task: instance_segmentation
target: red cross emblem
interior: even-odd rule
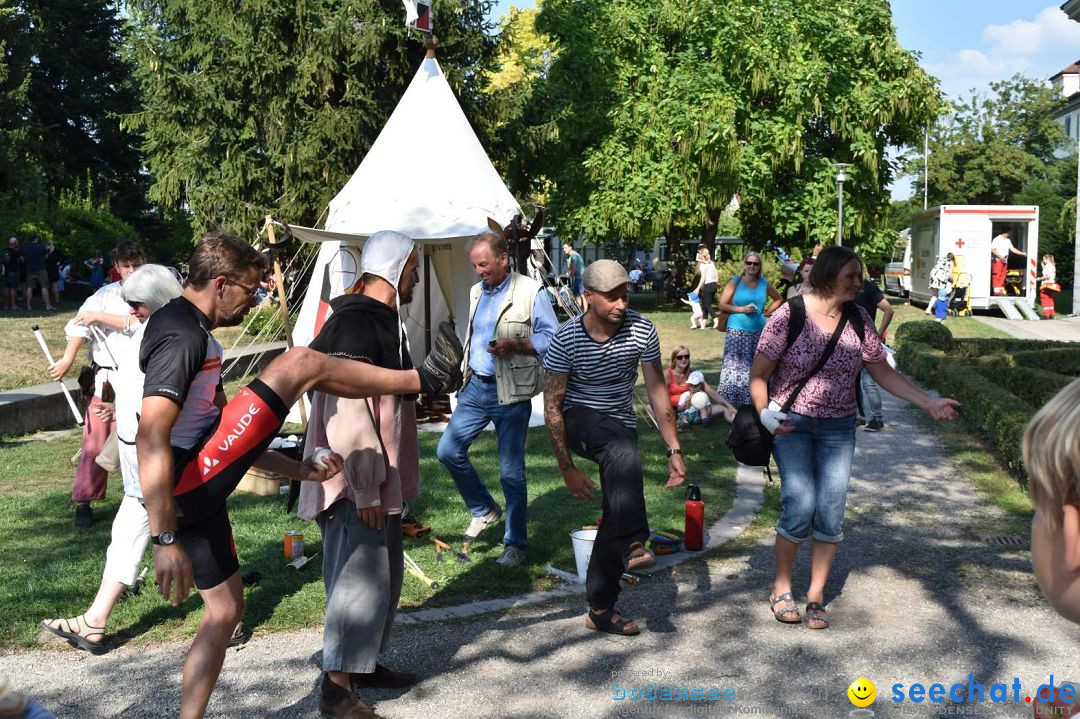
[[[965,243],[964,242],[962,238],[961,238],[957,240],[955,244],[957,248],[961,249],[963,248]]]

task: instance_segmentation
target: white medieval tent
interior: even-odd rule
[[[476,280],[467,257],[466,240],[487,229],[488,216],[505,226],[520,210],[486,154],[459,105],[433,53],[429,52],[386,124],[353,176],[331,202],[323,230],[289,225],[294,237],[321,244],[315,268],[292,335],[295,345],[308,345],[325,321],[329,301],[351,286],[356,279],[364,240],[379,230],[397,230],[415,239],[422,246],[421,279],[411,304],[401,310],[413,360],[418,365],[427,352],[428,330],[447,318],[457,320],[457,333],[463,338],[468,315],[470,287]]]

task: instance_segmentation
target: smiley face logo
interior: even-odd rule
[[[861,676],[850,685],[847,692],[849,699],[854,706],[864,708],[873,703],[876,697],[876,689],[873,683]]]

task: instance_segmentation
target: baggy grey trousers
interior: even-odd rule
[[[356,673],[374,672],[379,654],[387,648],[399,600],[403,577],[403,558],[401,514],[385,515],[383,530],[375,530],[359,519],[352,501],[341,498],[316,518],[323,536],[323,573],[327,599],[322,664],[323,670]]]

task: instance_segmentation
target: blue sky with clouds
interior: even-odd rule
[[[1080,59],[1080,23],[1070,21],[1060,9],[1060,3],[1032,0],[890,0],[898,37],[904,48],[920,53],[922,66],[940,80],[943,89],[950,98],[966,97],[971,91],[986,92],[990,82],[1007,79],[1018,73],[1045,80],[1069,64]],[[532,0],[498,0],[492,14],[495,18],[512,5],[520,7],[534,7]],[[901,198],[909,195],[908,180],[901,180],[894,189],[894,197]]]

